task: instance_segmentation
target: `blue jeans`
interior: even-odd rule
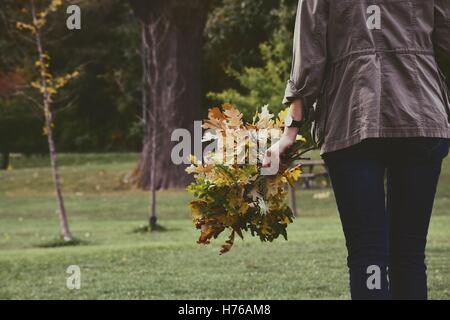
[[[345,236],[348,253],[347,259],[350,276],[350,287],[352,299],[427,299],[427,283],[425,259],[425,248],[430,219],[441,169],[442,161],[449,153],[449,143],[448,139],[432,138],[381,138],[366,140],[352,147],[323,155],[329,171]]]

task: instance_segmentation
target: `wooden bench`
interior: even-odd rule
[[[323,160],[303,160],[298,163],[301,164],[302,171],[302,175],[300,177],[300,183],[307,189],[317,188],[317,184],[316,181],[321,178],[325,179],[326,187],[330,187],[331,184],[328,172],[325,164]],[[296,204],[296,200],[295,189],[289,186],[289,205],[293,212],[296,217],[298,213]],[[314,172],[316,167],[323,168],[318,172]]]
[[[325,179],[325,186],[328,187],[330,186],[330,181],[328,172],[325,164],[323,160],[304,160],[299,162],[301,166],[303,172],[300,178],[300,180],[305,188],[308,189],[316,188],[317,186],[316,180],[321,178]],[[318,173],[314,170],[317,167],[322,168]]]

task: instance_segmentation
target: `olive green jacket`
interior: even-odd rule
[[[299,0],[294,39],[294,50],[291,77],[288,82],[283,103],[287,104],[300,97],[314,120],[314,136],[324,153],[346,148],[368,138],[391,137],[431,137],[450,138],[450,105],[447,85],[436,61],[436,54],[440,54],[445,58],[450,59],[450,0]]]

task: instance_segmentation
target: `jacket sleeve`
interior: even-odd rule
[[[327,36],[328,14],[328,2],[325,0],[299,0],[295,25],[293,57],[291,75],[286,87],[283,104],[289,104],[294,100],[299,98],[303,100],[304,105],[307,111],[314,105],[320,93],[324,77],[327,59]]]
[[[439,57],[450,61],[450,0],[435,0],[435,19],[433,37],[433,42],[435,49],[436,53]]]

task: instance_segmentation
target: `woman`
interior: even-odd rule
[[[450,107],[448,89],[436,61],[436,55],[450,58],[450,0],[369,1],[365,0],[299,0],[294,40],[293,65],[284,100],[290,107],[289,121],[282,139],[268,150],[264,162],[266,167],[293,143],[302,120],[314,119],[314,136],[321,148],[321,153],[328,167],[346,240],[352,299],[427,299],[427,289],[425,254],[426,238],[442,162],[449,150],[450,127],[449,123]]]

